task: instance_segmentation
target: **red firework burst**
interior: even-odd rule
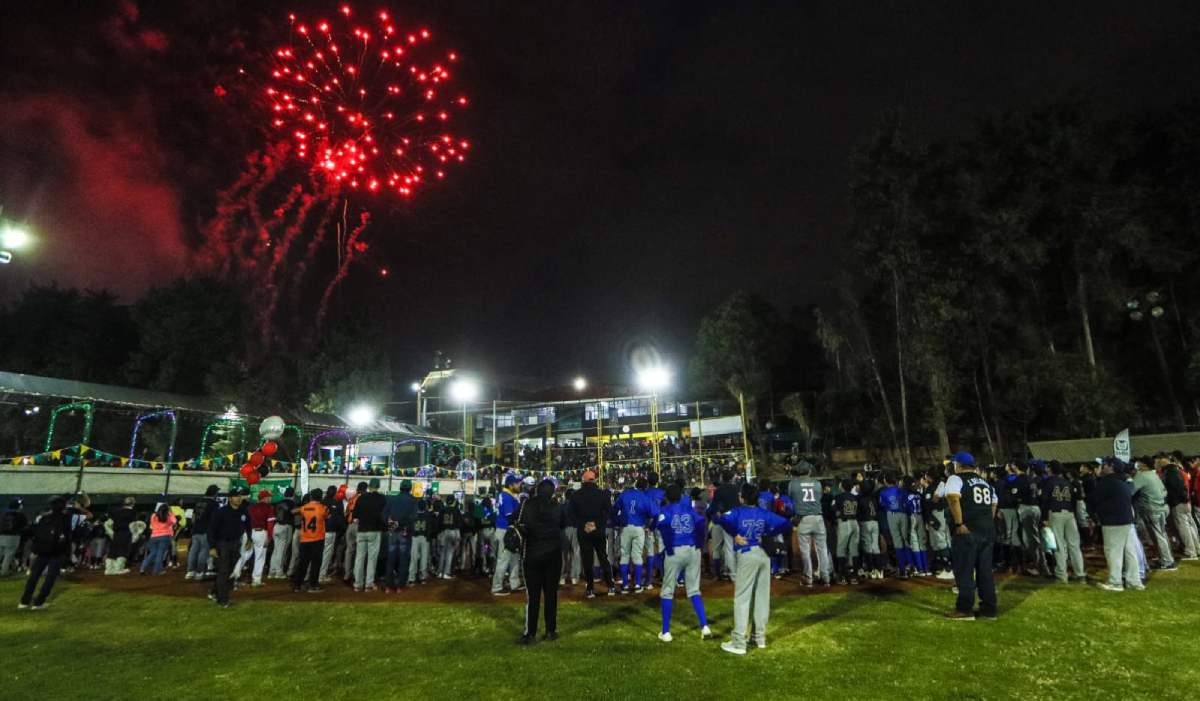
[[[265,88],[274,127],[295,143],[297,156],[337,185],[373,192],[389,189],[407,197],[420,186],[445,177],[447,167],[465,162],[469,143],[449,130],[454,113],[467,105],[467,98],[452,88],[450,69],[459,56],[437,48],[428,29],[401,30],[387,11],[381,11],[365,22],[356,22],[350,6],[343,6],[336,21],[320,20],[310,25],[289,14],[292,25],[292,45],[276,50],[269,64]]]

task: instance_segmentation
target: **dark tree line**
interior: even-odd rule
[[[815,332],[827,369],[822,387],[787,398],[786,412],[831,445],[865,445],[890,452],[902,466],[911,465],[916,447],[970,444],[993,459],[1023,454],[1027,440],[1111,435],[1128,426],[1139,432],[1180,431],[1200,424],[1200,327],[1196,320],[1200,294],[1194,275],[1200,255],[1200,121],[1194,105],[1164,113],[1102,118],[1085,102],[1073,101],[1026,113],[1001,115],[981,124],[966,138],[942,141],[919,138],[898,114],[887,114],[875,133],[854,155],[851,188],[853,262],[833,284],[837,303],[815,310]],[[705,359],[715,348],[701,332],[694,367],[700,377],[721,377]],[[759,370],[780,365],[777,357],[762,357]],[[754,377],[753,371],[727,370],[728,376]],[[705,328],[722,317],[714,312]],[[794,361],[812,367],[812,358]],[[745,318],[767,318],[760,311]]]

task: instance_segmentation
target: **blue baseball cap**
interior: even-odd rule
[[[505,478],[504,482],[505,486],[522,482],[522,478],[518,475],[514,473],[509,473]]]
[[[951,461],[972,467],[975,465],[975,461],[972,455],[966,452],[960,452],[953,457]]]

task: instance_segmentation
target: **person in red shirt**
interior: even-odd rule
[[[244,549],[235,567],[233,577],[235,583],[240,579],[244,566],[253,556],[253,565],[251,587],[263,587],[262,576],[265,559],[266,545],[270,537],[270,525],[274,520],[274,508],[271,502],[271,491],[263,490],[257,494],[258,501],[248,507],[252,528],[250,538],[253,549]]]
[[[324,591],[319,582],[325,542],[325,522],[329,511],[321,501],[324,493],[318,487],[306,498],[306,502],[292,512],[301,515],[301,530],[298,562],[293,583],[293,591],[300,591],[307,569],[309,577],[309,593],[318,593]]]

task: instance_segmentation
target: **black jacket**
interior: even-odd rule
[[[377,491],[373,492],[368,491],[358,497],[355,503],[354,515],[357,520],[360,533],[371,532],[379,532],[383,530],[384,524],[382,516],[386,503],[386,497]]]
[[[1132,490],[1123,473],[1112,473],[1099,478],[1095,488],[1089,496],[1089,504],[1094,515],[1102,526],[1125,526],[1133,524]]]
[[[1179,466],[1173,464],[1169,464],[1164,468],[1163,475],[1163,481],[1166,491],[1166,502],[1169,507],[1173,508],[1180,504],[1187,503],[1189,499],[1186,481]]]
[[[595,482],[585,482],[580,489],[574,494],[568,506],[573,521],[579,524],[581,528],[588,522],[593,522],[597,530],[603,530],[610,519],[612,514],[612,502],[608,493],[600,489]]]
[[[562,543],[562,531],[566,525],[565,513],[560,504],[551,499],[531,497],[522,504],[518,528],[525,540],[524,552],[526,557],[553,554],[561,551]]]

